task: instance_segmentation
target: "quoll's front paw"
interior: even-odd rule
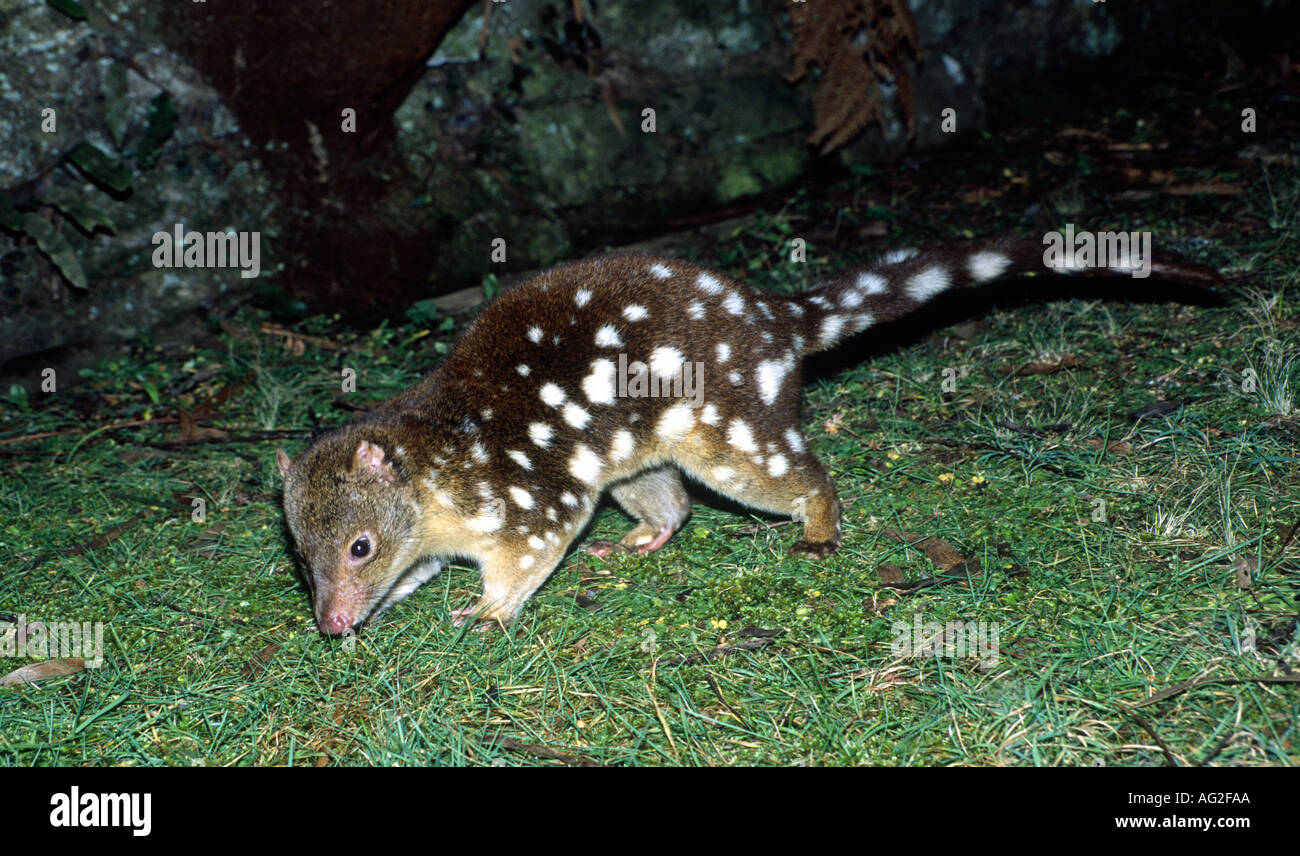
[[[788,550],[789,555],[795,557],[805,557],[818,560],[831,556],[839,550],[839,543],[830,541],[822,542],[812,542],[805,540],[801,540],[794,543]]]
[[[474,616],[475,607],[471,606],[451,611],[449,615],[454,626],[458,627],[462,626]]]
[[[480,607],[476,605],[451,611],[450,617],[454,626],[461,627],[474,618]],[[489,614],[478,615],[477,625],[472,628],[474,632],[480,633],[489,631],[496,627],[502,626],[498,619]]]

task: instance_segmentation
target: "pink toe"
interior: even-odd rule
[[[664,546],[674,533],[674,530],[668,529],[660,531],[653,540],[638,547],[639,553],[647,553],[655,551]]]

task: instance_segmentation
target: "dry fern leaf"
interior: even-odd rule
[[[896,88],[898,108],[907,121],[909,138],[915,134],[913,95],[906,55],[921,56],[915,22],[906,0],[787,0],[794,31],[793,55],[794,69],[787,79],[794,83],[806,76],[814,64],[822,71],[813,96],[814,128],[808,141],[820,146],[823,155],[843,145],[873,122],[882,127],[885,120],[880,85],[891,82]]]

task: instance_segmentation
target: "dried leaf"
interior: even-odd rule
[[[822,71],[813,95],[814,127],[808,141],[821,147],[823,155],[839,147],[873,122],[883,127],[886,119],[879,85],[887,81],[896,87],[896,100],[908,126],[909,137],[915,134],[915,119],[910,71],[903,54],[920,55],[916,24],[907,0],[819,0],[815,2],[789,0],[788,7],[794,32],[793,55],[794,69],[787,79],[794,83],[806,76],[814,64]],[[867,39],[858,39],[865,31]]]
[[[945,571],[961,569],[972,575],[976,575],[981,572],[978,560],[965,558],[955,547],[945,540],[937,537],[930,537],[888,529],[881,532],[884,537],[910,545],[922,551],[936,566]]]
[[[255,680],[264,673],[281,646],[277,643],[272,643],[267,645],[255,655],[243,666],[242,674],[245,679],[250,681]]]
[[[1105,445],[1105,450],[1114,453],[1126,453],[1132,450],[1131,444],[1123,441],[1113,441]],[[1102,449],[1103,445],[1101,438],[1089,438],[1082,443],[1087,448],[1098,450]]]
[[[0,679],[0,686],[15,686],[55,677],[78,673],[85,670],[85,661],[81,658],[67,658],[63,659],[53,659],[26,665],[17,669]]]
[[[876,573],[881,582],[887,584],[903,584],[905,581],[905,576],[901,568],[897,564],[887,562],[880,565],[876,568]]]
[[[1258,560],[1253,557],[1238,556],[1234,561],[1235,581],[1238,587],[1244,589],[1249,589],[1253,587],[1253,574],[1258,568]]]
[[[1066,369],[1072,369],[1082,366],[1083,362],[1077,357],[1070,355],[1055,361],[1032,362],[1017,368],[1003,367],[999,370],[1004,374],[1012,374],[1016,376],[1045,375],[1053,374]]]

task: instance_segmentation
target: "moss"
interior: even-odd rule
[[[722,168],[715,192],[720,202],[726,202],[759,193],[770,188],[780,186],[797,178],[804,168],[808,155],[793,144],[772,146],[736,151]]]

